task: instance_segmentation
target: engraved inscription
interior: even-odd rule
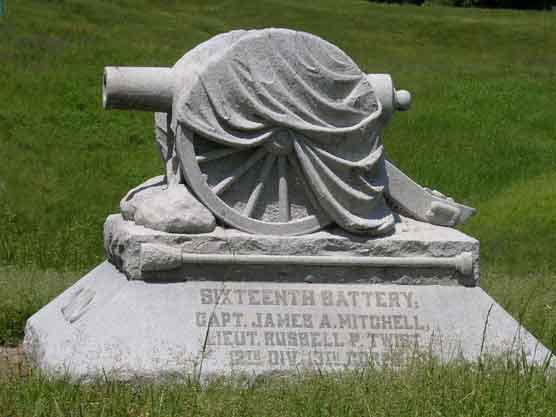
[[[195,323],[206,335],[206,346],[210,349],[224,351],[231,366],[241,367],[292,368],[301,366],[338,367],[362,366],[372,361],[381,363],[390,362],[395,364],[404,360],[404,356],[420,348],[431,328],[419,315],[420,304],[412,290],[391,290],[375,289],[365,290],[273,288],[219,288],[207,286],[199,289],[199,301],[204,310],[195,313]]]

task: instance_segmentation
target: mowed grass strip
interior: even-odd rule
[[[556,415],[556,385],[553,374],[548,373],[541,367],[525,367],[518,361],[498,359],[473,365],[462,362],[443,365],[429,359],[417,360],[402,370],[381,369],[371,366],[356,372],[345,372],[341,374],[316,374],[300,373],[287,377],[215,379],[201,385],[192,379],[161,382],[130,381],[125,383],[106,378],[88,383],[71,382],[67,379],[48,380],[36,372],[18,369],[0,375],[0,410],[4,415],[63,416],[67,415],[98,416],[251,416],[279,417],[294,416],[351,416],[355,417],[366,416],[435,416],[498,417],[503,416],[544,417]]]

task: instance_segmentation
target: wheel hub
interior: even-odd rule
[[[293,150],[293,143],[294,137],[292,133],[289,129],[280,129],[275,133],[274,133],[269,141],[265,143],[265,147],[269,153],[276,155],[286,155],[290,154]]]

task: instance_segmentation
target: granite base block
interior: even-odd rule
[[[361,283],[372,284],[381,283],[427,285],[433,284],[475,286],[479,279],[479,241],[455,229],[420,222],[400,216],[397,220],[395,233],[381,237],[370,237],[351,234],[338,229],[325,230],[303,236],[276,236],[254,235],[235,230],[218,227],[211,233],[199,234],[170,234],[149,229],[123,219],[122,215],[112,215],[107,218],[104,228],[104,244],[108,259],[132,280],[162,281],[211,280],[333,283]],[[141,249],[145,245],[156,245],[189,254],[212,255],[264,255],[296,257],[301,256],[312,256],[357,258],[368,257],[411,257],[439,259],[468,254],[472,259],[469,273],[463,274],[452,268],[390,268],[351,266],[336,267],[320,265],[274,265],[270,266],[221,264],[217,265],[201,265],[189,264],[166,271],[144,271],[141,266],[142,256]],[[163,258],[167,265],[174,263],[170,258]]]
[[[416,352],[429,352],[444,361],[460,358],[476,361],[481,354],[522,354],[531,363],[543,363],[551,353],[479,287],[346,284],[323,284],[198,281],[163,283],[129,280],[110,263],[105,261],[28,320],[24,345],[29,360],[49,374],[67,373],[73,377],[89,379],[107,374],[117,378],[146,377],[193,374],[204,376],[298,371],[303,368],[333,371],[367,366],[370,362],[400,364]]]

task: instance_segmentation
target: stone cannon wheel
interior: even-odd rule
[[[198,198],[223,222],[238,229],[256,234],[293,235],[304,234],[316,231],[331,223],[331,219],[320,207],[314,194],[304,180],[299,162],[289,146],[276,140],[258,147],[237,149],[220,144],[199,136],[179,124],[176,134],[176,149],[186,181]],[[162,126],[156,127],[164,131]]]

